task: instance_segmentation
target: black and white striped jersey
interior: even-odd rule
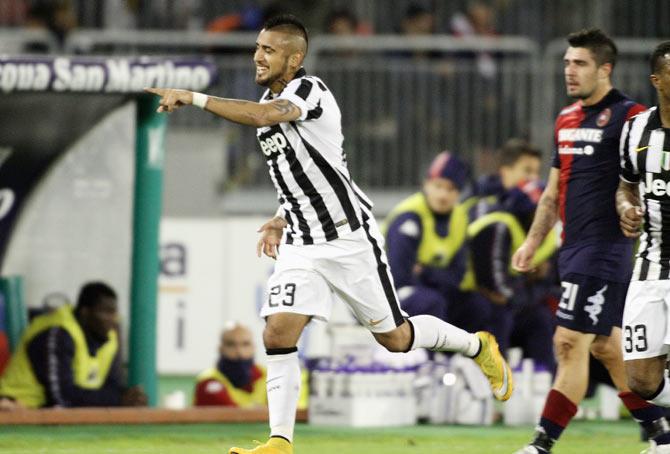
[[[620,143],[621,165],[621,178],[630,183],[639,183],[640,197],[645,209],[643,230],[633,273],[632,280],[654,280],[670,278],[670,130],[662,127],[660,115],[657,107],[652,107],[629,120],[624,126]]]
[[[288,223],[284,239],[287,244],[308,245],[330,241],[359,228],[365,215],[362,206],[368,214],[372,203],[352,181],[347,167],[346,156],[342,147],[343,141],[340,110],[331,92],[319,78],[307,75],[302,68],[280,94],[274,95],[268,89],[259,102],[268,102],[278,98],[288,100],[300,109],[302,114],[298,120],[257,129],[257,136],[263,153],[266,157],[270,175],[278,194],[278,199]]]

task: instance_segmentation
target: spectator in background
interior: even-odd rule
[[[511,346],[521,347],[525,358],[532,358],[536,367],[553,372],[555,368],[552,339],[554,330],[553,313],[546,302],[548,290],[537,283],[545,278],[549,270],[548,261],[557,251],[557,235],[548,236],[536,255],[534,265],[537,269],[533,275],[523,276],[511,270],[511,258],[513,253],[523,241],[530,226],[542,189],[537,179],[522,181],[499,197],[490,197],[481,199],[474,210],[481,214],[468,226],[468,244],[470,249],[477,291],[491,303],[489,329],[497,337],[502,352]],[[546,290],[544,296],[540,290]]]
[[[259,25],[263,23],[264,14],[262,9],[257,6],[249,6],[237,13],[236,13],[219,16],[210,21],[206,26],[207,31],[221,33],[236,31],[243,31],[256,30]]]
[[[329,13],[326,18],[324,29],[327,34],[342,36],[349,36],[357,34],[358,30],[358,21],[355,15],[348,10],[342,9],[340,10],[334,10]]]
[[[257,5],[248,5],[236,13],[220,15],[207,23],[206,28],[208,32],[217,32],[222,33],[238,31],[256,31],[262,27],[263,23],[272,17],[289,12],[291,8],[283,2],[276,1],[269,4],[264,7]]]
[[[76,307],[65,305],[52,312],[34,318],[27,328],[18,347],[0,381],[0,396],[13,401],[20,406],[28,408],[50,407],[143,406],[147,404],[147,397],[139,386],[127,389],[123,385],[116,328],[118,312],[116,293],[109,286],[101,282],[90,282],[83,286],[79,294]]]
[[[435,33],[435,18],[433,12],[418,4],[414,3],[409,5],[401,22],[400,28],[402,34],[407,36],[428,35]]]
[[[198,406],[228,406],[246,408],[258,407],[267,405],[266,381],[266,369],[255,363],[255,347],[251,331],[245,326],[238,323],[230,323],[222,332],[218,349],[219,357],[216,366],[203,371],[198,377],[195,389],[194,404]],[[307,408],[308,387],[306,385],[306,375],[302,376],[303,381],[298,409]]]
[[[48,30],[54,38],[59,47],[62,48],[64,44],[68,34],[78,26],[78,20],[71,0],[35,0],[29,8],[26,22],[26,26],[30,28],[36,28]],[[42,45],[37,43],[30,46],[26,51],[39,52],[49,52],[48,48],[45,49]]]
[[[469,4],[465,13],[456,13],[451,20],[451,28],[454,35],[460,37],[496,37],[494,22],[495,16],[495,12],[492,7],[485,3],[480,1],[474,1]],[[480,75],[488,79],[494,78],[497,72],[497,68],[495,60],[492,54],[488,52],[481,52],[474,55],[476,59],[476,66]]]
[[[28,7],[28,0],[0,0],[0,27],[23,26],[26,18]]]
[[[408,6],[402,19],[400,25],[400,30],[401,34],[407,37],[415,37],[435,34],[435,18],[432,11],[418,4],[413,3]],[[434,51],[426,51],[416,50],[414,51],[397,53],[395,56],[418,59],[438,58],[441,53]]]
[[[373,32],[370,24],[359,21],[353,13],[344,9],[339,10],[333,10],[329,12],[325,19],[323,29],[325,33],[333,36],[344,37],[351,37],[359,35],[369,35]],[[359,56],[359,52],[355,49],[351,48],[342,48],[337,50],[323,51],[320,54],[326,55],[351,58]]]
[[[495,12],[492,7],[485,3],[480,1],[474,1],[469,3],[465,13],[456,13],[451,20],[451,26],[453,33],[457,36],[496,36],[495,25]]]
[[[222,333],[218,350],[219,356],[216,366],[203,371],[198,377],[195,392],[195,406],[213,406],[218,405],[240,407],[254,407],[267,405],[266,384],[266,374],[265,369],[254,363],[255,349],[251,331],[246,327],[237,323],[233,323],[225,328]]]
[[[505,349],[511,345],[522,347],[525,356],[534,359],[535,363],[551,371],[555,368],[551,340],[554,328],[552,310],[546,302],[551,296],[553,281],[550,276],[551,266],[549,261],[543,260],[536,273],[525,278],[509,272],[510,258],[509,247],[514,229],[522,240],[534,212],[536,203],[531,196],[534,182],[539,181],[541,162],[541,151],[522,138],[510,138],[498,152],[498,167],[495,173],[481,177],[475,184],[474,195],[462,203],[469,209],[471,224],[468,232],[471,252],[473,277],[472,290],[476,290],[492,303],[489,328],[500,340],[501,349]],[[555,248],[548,243],[549,253],[543,258],[548,259]],[[530,338],[536,335],[537,339],[531,343]],[[513,214],[514,219],[503,214]],[[556,242],[556,237],[552,236],[552,241]]]
[[[457,157],[447,152],[442,152],[435,158],[428,171],[422,190],[404,200],[394,208],[387,219],[385,232],[389,263],[402,308],[410,315],[430,314],[469,331],[484,330],[488,319],[482,312],[488,308],[488,302],[469,298],[474,294],[461,295],[459,288],[466,271],[467,256],[466,243],[466,231],[468,223],[467,209],[458,203],[460,193],[468,178],[468,167]]]
[[[504,106],[515,102],[517,94],[500,87],[501,78],[497,77],[499,68],[496,53],[484,51],[470,51],[453,54],[457,58],[450,64],[459,66],[459,71],[468,73],[474,84],[478,84],[482,86],[477,90],[480,95],[477,103],[472,105],[473,113],[473,118],[500,118],[501,110]],[[466,13],[456,13],[451,20],[451,29],[453,34],[458,37],[476,39],[497,37],[494,26],[495,18],[495,10],[488,4],[482,1],[472,1],[467,4]],[[479,148],[480,144],[474,143],[470,145]]]
[[[508,139],[499,151],[498,162],[498,168],[495,173],[478,178],[473,191],[475,197],[467,200],[466,205],[473,206],[481,198],[492,196],[500,201],[514,188],[523,182],[540,180],[541,152],[525,140],[518,138]]]

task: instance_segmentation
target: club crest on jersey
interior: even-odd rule
[[[608,124],[611,118],[612,114],[612,112],[610,108],[606,108],[599,114],[596,121],[596,125],[599,127],[603,127]]]

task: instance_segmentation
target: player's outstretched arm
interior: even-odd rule
[[[637,184],[630,183],[621,179],[616,194],[616,207],[620,222],[620,228],[625,236],[631,238],[636,238],[640,236],[640,228],[643,221],[644,211],[641,205],[638,193]]]
[[[145,88],[145,92],[161,96],[158,112],[166,112],[170,113],[185,105],[195,105],[227,120],[240,124],[257,127],[269,126],[284,122],[289,122],[299,119],[301,115],[301,110],[288,100],[279,99],[266,103],[260,103],[244,100],[220,98],[180,89],[156,88]]]
[[[525,241],[514,254],[512,258],[512,265],[515,270],[522,272],[526,272],[531,271],[531,263],[536,251],[546,236],[556,223],[558,217],[559,177],[559,169],[551,168],[547,185],[541,197],[530,229]]]

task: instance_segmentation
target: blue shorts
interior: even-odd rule
[[[558,325],[575,331],[610,336],[613,327],[621,327],[624,307],[628,284],[621,283],[575,273],[569,273],[562,277],[562,295],[556,314]]]

